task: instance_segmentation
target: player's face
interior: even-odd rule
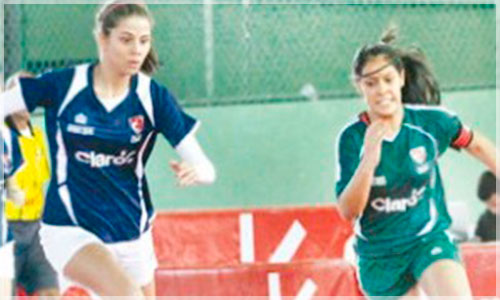
[[[370,112],[381,117],[392,117],[396,112],[402,108],[402,102],[401,91],[404,84],[404,71],[400,72],[389,62],[385,56],[381,55],[373,58],[367,61],[362,71],[363,76],[356,82],[359,90],[363,96],[369,108]]]
[[[102,39],[101,45],[104,58],[114,70],[123,75],[132,75],[138,72],[151,48],[151,23],[146,17],[138,16],[130,16],[120,21],[116,27],[111,30],[109,36]]]
[[[26,124],[24,125],[28,125],[29,119],[30,116],[28,111],[24,110],[13,114],[12,113],[12,117],[16,119],[17,121]]]

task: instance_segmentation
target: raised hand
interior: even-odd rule
[[[389,126],[385,122],[379,121],[374,121],[368,128],[365,134],[364,142],[364,146],[363,159],[368,166],[375,168],[380,163],[382,146],[382,142],[384,137],[389,131]]]
[[[176,176],[177,180],[177,185],[180,187],[184,187],[193,186],[197,184],[198,179],[198,175],[195,168],[191,165],[183,161],[182,162],[174,161],[170,161],[170,166]]]

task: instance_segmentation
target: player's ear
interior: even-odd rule
[[[107,38],[105,34],[101,32],[95,31],[94,33],[94,37],[98,46],[98,48],[103,50],[106,46]]]
[[[362,92],[360,84],[360,79],[358,77],[354,76],[353,76],[351,80],[351,83],[359,95],[362,95]]]

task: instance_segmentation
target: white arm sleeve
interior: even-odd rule
[[[19,85],[15,87],[4,92],[0,94],[0,100],[1,108],[0,112],[2,120],[7,116],[14,113],[19,111],[26,110],[27,108],[23,99],[21,87]]]
[[[203,151],[194,135],[187,135],[175,149],[177,153],[178,153],[182,160],[192,165],[195,169],[197,173],[198,177],[198,183],[203,184],[210,184],[214,182],[216,178],[216,172],[214,166],[206,156]]]

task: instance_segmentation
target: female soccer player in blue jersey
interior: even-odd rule
[[[462,149],[478,159],[496,173],[496,150],[493,144],[477,132],[472,133],[455,115],[437,105],[427,106],[421,104],[439,104],[439,89],[422,52],[415,49],[399,49],[389,44],[395,37],[395,30],[388,30],[380,43],[364,46],[356,54],[353,65],[355,84],[367,104],[367,111],[361,114],[344,128],[338,138],[338,175],[336,190],[340,211],[349,220],[355,221],[356,247],[361,287],[369,297],[384,296],[400,297],[417,295],[419,289],[432,296],[462,296],[468,300],[471,294],[465,271],[460,261],[457,249],[445,233],[450,224],[450,217],[447,213],[442,182],[438,166],[438,158],[450,147]]]
[[[152,18],[145,5],[115,2],[103,6],[97,15],[95,33],[99,51],[99,62],[46,73],[35,79],[20,78],[18,88],[3,94],[5,111],[9,113],[26,108],[31,111],[38,106],[45,107],[45,119],[53,172],[48,192],[40,236],[47,257],[55,269],[70,279],[103,296],[151,296],[155,295],[154,270],[157,265],[152,242],[151,225],[154,214],[144,171],[146,162],[152,150],[157,134],[161,133],[182,158],[182,162],[172,162],[171,166],[177,177],[180,186],[187,186],[212,183],[215,179],[215,170],[194,137],[199,122],[183,112],[170,92],[149,76],[158,64],[152,45]]]

